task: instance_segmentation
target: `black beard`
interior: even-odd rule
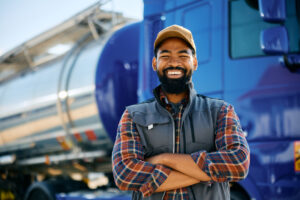
[[[188,90],[188,84],[190,81],[191,77],[191,73],[187,74],[187,71],[184,69],[180,67],[169,67],[163,70],[163,76],[162,74],[161,76],[157,70],[158,77],[161,83],[162,89],[166,92],[172,94],[179,94],[184,92]],[[184,73],[184,74],[181,78],[175,79],[169,79],[166,74],[166,71],[172,69],[182,70]]]

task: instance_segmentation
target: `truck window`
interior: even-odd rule
[[[299,0],[288,0],[288,3],[286,3],[286,18],[285,22],[281,23],[273,23],[265,22],[260,16],[258,6],[258,0],[229,0],[229,33],[230,55],[232,59],[247,57],[262,56],[267,55],[260,49],[260,32],[265,29],[276,26],[284,25],[288,29],[289,43],[289,52],[299,52],[300,39],[299,34],[299,15],[297,18],[297,9],[299,14]]]

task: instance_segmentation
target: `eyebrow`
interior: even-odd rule
[[[188,50],[181,50],[176,53],[184,53],[188,54]],[[170,53],[170,51],[168,50],[163,50],[159,53]]]
[[[184,53],[189,54],[188,51],[189,50],[182,50],[177,53]]]
[[[159,53],[170,53],[170,51],[168,50],[163,50]]]

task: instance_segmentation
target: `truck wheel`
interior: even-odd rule
[[[32,185],[31,185],[26,194],[24,199],[27,200],[56,200],[55,196],[54,196],[55,194],[51,189],[46,182],[37,182]]]

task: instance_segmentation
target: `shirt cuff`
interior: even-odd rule
[[[211,179],[212,180],[207,183],[211,183],[212,181],[217,182],[222,182],[226,181],[226,178],[220,175],[220,174],[217,168],[207,159],[207,155],[206,151],[200,151],[198,152],[192,153],[191,156],[194,161],[199,167],[199,168],[207,174]]]
[[[156,191],[156,190],[168,177],[168,176],[172,170],[162,165],[160,165],[158,164],[153,172],[146,182],[140,189],[140,191],[143,195],[143,197],[145,197],[149,196]]]
[[[213,181],[213,177],[212,177],[209,169],[208,162],[206,162],[206,152],[204,151],[197,151],[199,152],[195,152],[191,154],[191,156],[194,161],[199,167],[199,168],[209,176]],[[212,181],[207,182],[209,183]]]

